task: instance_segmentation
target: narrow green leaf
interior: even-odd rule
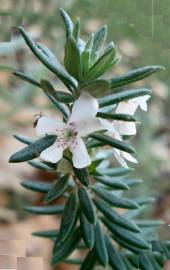
[[[42,162],[36,161],[29,161],[28,164],[35,168],[45,171],[50,171],[51,172],[55,171],[54,167],[48,165]]]
[[[103,220],[105,224],[113,234],[114,235],[118,238],[119,238],[131,245],[140,249],[146,250],[144,249],[150,249],[151,247],[145,240],[138,235],[122,228],[119,228],[121,227],[114,224],[114,223],[107,219],[101,219]]]
[[[77,42],[79,38],[80,32],[80,18],[77,18],[76,22],[74,26],[73,32],[73,36],[76,41]]]
[[[43,89],[45,93],[49,93],[47,94],[51,96],[58,102],[65,103],[73,103],[75,100],[73,96],[74,95],[71,95],[67,93],[60,91],[56,91],[53,86],[49,81],[45,80],[41,80],[41,85],[40,85],[42,89]]]
[[[52,239],[57,237],[58,235],[58,231],[56,230],[49,230],[45,231],[41,231],[33,232],[32,235],[38,237],[47,238],[51,238]]]
[[[65,107],[63,106],[65,105],[60,104],[61,100],[58,100],[58,94],[54,89],[52,85],[49,81],[45,80],[41,80],[41,87],[46,95],[63,115],[67,119],[69,115],[68,109]]]
[[[61,196],[62,196],[65,191],[66,190],[68,186],[69,177],[70,176],[66,175],[61,178],[55,181],[55,182],[51,187],[44,199],[44,203],[48,203],[47,204],[52,202],[57,199]]]
[[[33,85],[39,87],[41,87],[39,82],[38,82],[33,78],[28,75],[21,72],[15,72],[12,74],[16,76],[21,79],[22,79],[22,80],[32,84]]]
[[[31,181],[27,180],[23,182],[21,182],[21,184],[22,186],[27,189],[30,190],[37,192],[46,193],[49,191],[52,185],[51,183],[40,182],[36,181]]]
[[[135,198],[134,200],[138,205],[143,206],[149,204],[153,204],[151,203],[155,202],[155,198],[151,197],[147,197],[145,198]]]
[[[137,121],[135,117],[131,115],[123,114],[108,113],[98,112],[97,114],[97,118],[98,117],[106,119],[110,119],[122,121],[129,122],[135,122]]]
[[[94,230],[95,234],[95,244],[94,248],[99,261],[100,261],[101,265],[105,267],[107,266],[108,262],[108,253],[105,241],[105,237],[100,224],[98,220],[97,222]]]
[[[135,222],[140,228],[144,228],[153,227],[153,228],[160,227],[166,224],[165,223],[165,222],[161,220],[150,220],[144,219],[146,220],[135,220]]]
[[[54,254],[54,255],[51,262],[52,265],[55,265],[65,260],[75,249],[81,238],[81,232],[80,228],[77,228],[74,232],[70,237],[65,240],[67,241],[62,242]]]
[[[114,245],[109,237],[109,236],[106,235],[105,238],[105,240],[107,247],[108,254],[109,258],[109,262],[111,266],[115,270],[127,270],[119,252]]]
[[[109,145],[117,149],[130,153],[135,153],[135,149],[130,145],[125,143],[124,142],[113,138],[107,135],[103,134],[95,133],[97,134],[90,135],[90,137],[103,143],[106,145]]]
[[[132,168],[125,168],[119,167],[121,168],[110,168],[97,170],[102,174],[112,177],[122,176],[130,174],[133,170]]]
[[[136,69],[129,72],[127,74],[116,77],[110,80],[111,84],[111,89],[115,89],[115,88],[129,84],[143,79],[151,75],[152,74],[165,69],[164,67],[160,66],[147,66],[145,67]]]
[[[78,258],[72,258],[64,260],[64,263],[74,265],[82,265],[83,261],[82,259]]]
[[[90,66],[90,50],[84,50],[81,55],[82,70],[82,76],[83,78],[88,71]]]
[[[106,39],[107,35],[107,26],[105,25],[101,27],[95,32],[93,40],[93,43],[91,57],[91,62],[93,63],[100,54],[102,48]]]
[[[95,193],[105,201],[112,205],[116,207],[128,209],[136,209],[140,207],[137,203],[129,199],[122,198],[115,195],[109,191],[107,191],[103,188],[97,186],[93,186],[92,189]]]
[[[92,148],[101,147],[105,145],[103,142],[95,140],[93,140],[93,139],[89,141],[86,146],[88,147],[86,148]]]
[[[89,177],[89,173],[87,168],[78,169],[78,168],[73,167],[74,172],[77,178],[78,178],[82,185],[87,186],[89,185],[89,181],[90,181]]]
[[[55,205],[53,206],[28,206],[24,208],[25,211],[33,214],[46,215],[50,215],[59,214],[63,213],[64,207],[64,205]]]
[[[96,256],[95,252],[93,251],[89,251],[84,260],[80,268],[80,270],[93,270],[96,264],[97,259]]]
[[[81,80],[82,71],[81,68],[81,61],[80,52],[78,47],[74,39],[70,37],[67,41],[66,43],[65,52],[64,64],[66,69],[70,75],[71,74],[75,79],[77,79],[78,81]]]
[[[150,259],[147,253],[145,252],[140,252],[139,257],[139,266],[141,269],[142,270],[149,270],[147,269],[151,270],[155,270],[155,268],[153,268],[152,263],[150,260]]]
[[[90,55],[92,50],[94,38],[94,33],[92,33],[89,38],[86,44],[85,49],[85,50],[89,50],[90,51]]]
[[[100,200],[94,199],[95,204],[100,211],[112,222],[117,225],[128,230],[136,233],[140,232],[140,230],[138,226],[133,222],[124,217],[116,212],[116,211],[109,207],[111,206],[102,200]]]
[[[35,141],[31,144],[21,150],[17,152],[11,156],[9,162],[14,163],[22,162],[30,160],[35,158],[39,156],[42,151],[50,146],[55,142],[56,138],[56,136],[52,135],[48,135],[44,137]]]
[[[113,63],[116,62],[117,58],[116,49],[114,43],[112,43],[103,54],[95,63],[89,70],[89,71],[84,79],[90,81],[96,79],[100,77],[113,66]]]
[[[123,190],[128,190],[129,188],[127,184],[122,181],[121,181],[117,179],[112,179],[111,177],[109,178],[110,177],[100,176],[95,176],[95,178],[96,180],[104,185],[105,185],[114,189]]]
[[[86,248],[92,249],[94,246],[94,227],[87,219],[85,215],[81,212],[80,213],[80,227],[82,231],[82,235],[86,246],[88,247]]]
[[[81,85],[81,91],[86,91],[93,95],[94,97],[98,98],[104,96],[105,92],[109,90],[110,86],[109,82],[107,81],[109,80],[99,79],[97,80],[96,80],[89,82],[86,83]]]
[[[62,17],[65,24],[66,30],[66,36],[67,38],[71,36],[73,31],[74,25],[70,17],[66,11],[64,9],[60,8],[60,14]]]
[[[32,144],[35,140],[29,137],[21,135],[22,134],[15,134],[14,137],[15,138],[19,141],[23,143],[28,145]]]
[[[65,205],[64,211],[62,217],[59,234],[59,239],[62,241],[66,240],[69,236],[75,227],[76,225],[77,216],[78,208],[78,199],[77,192],[73,192],[68,199]]]
[[[139,96],[150,95],[151,95],[151,90],[147,89],[131,89],[129,90],[123,91],[119,93],[107,96],[98,100],[100,108],[101,107],[103,107],[119,103],[120,102],[128,100]]]
[[[141,184],[143,181],[144,180],[138,179],[125,179],[125,184],[127,185],[129,185],[127,186],[131,188],[136,186],[137,185]]]
[[[57,59],[57,58],[54,59],[50,57],[43,53],[41,49],[39,49],[35,42],[29,36],[22,27],[19,27],[19,30],[25,41],[31,50],[40,61],[51,71],[60,78],[63,83],[70,89],[70,84],[73,88],[73,90],[76,86],[75,83],[73,79],[64,69]]]
[[[83,186],[79,188],[78,192],[80,204],[81,209],[84,214],[90,223],[95,224],[96,224],[96,211],[94,207],[94,205],[88,190],[84,187]]]

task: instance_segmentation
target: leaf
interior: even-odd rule
[[[32,144],[35,140],[29,137],[21,135],[22,134],[15,134],[14,137],[15,138],[19,141],[23,143],[28,145]]]
[[[80,228],[77,228],[74,232],[70,237],[65,240],[67,241],[62,242],[56,252],[55,252],[51,262],[52,265],[55,265],[66,259],[75,249],[81,238],[81,233]]]
[[[138,248],[143,250],[147,249],[147,250],[151,248],[149,244],[142,238],[136,234],[129,232],[129,231],[122,228],[121,228],[110,221],[111,220],[106,219],[102,219],[104,223],[109,229],[113,234],[114,237],[114,234],[117,238],[121,239],[131,245]]]
[[[88,190],[84,187],[82,187],[84,186],[80,187],[78,191],[80,206],[82,211],[88,220],[91,224],[96,224],[96,213],[93,202],[90,195]]]
[[[135,222],[140,228],[144,228],[153,227],[153,228],[155,227],[159,227],[165,225],[165,222],[161,220],[150,220],[146,219],[144,220],[135,220]]]
[[[89,173],[87,168],[78,169],[78,168],[73,167],[74,172],[76,176],[82,185],[87,186],[89,185]]]
[[[60,8],[60,14],[62,17],[65,24],[66,30],[66,37],[69,38],[72,34],[74,26],[74,25],[70,17],[66,11],[64,9]]]
[[[133,170],[132,168],[125,168],[119,167],[121,168],[110,168],[102,169],[98,170],[100,173],[111,177],[123,176],[131,173]]]
[[[117,179],[115,179],[115,180],[110,177],[109,179],[109,177],[99,176],[95,176],[95,178],[96,180],[104,185],[105,185],[114,189],[123,190],[128,190],[129,188],[127,184],[122,181],[121,181]]]
[[[93,270],[96,264],[97,259],[96,257],[96,253],[95,255],[94,251],[89,251],[86,256],[80,268],[80,270]]]
[[[78,47],[74,39],[70,37],[67,41],[66,43],[65,52],[64,64],[66,69],[70,75],[71,74],[77,81],[79,81],[81,80],[82,71],[81,66],[81,61],[80,52]]]
[[[51,83],[46,80],[41,80],[41,87],[46,95],[52,102],[59,111],[64,115],[65,119],[67,119],[69,115],[68,109],[65,107],[63,107],[65,106],[59,103],[62,101],[57,100],[57,96],[58,96]]]
[[[84,79],[85,80],[90,81],[96,79],[100,77],[113,66],[113,62],[114,64],[117,60],[117,56],[115,47],[114,43],[111,43],[109,47],[105,50],[103,54],[95,63],[89,70]]]
[[[86,91],[93,95],[94,97],[98,98],[102,96],[104,96],[105,92],[110,89],[110,85],[108,81],[109,80],[99,79],[97,80],[96,80],[89,82],[86,83],[81,85],[80,87],[81,91]]]
[[[141,206],[146,206],[144,205],[150,204],[154,202],[155,202],[155,198],[151,197],[148,197],[144,198],[135,198],[134,200],[137,204]]]
[[[135,122],[137,121],[135,117],[131,115],[123,114],[108,113],[98,112],[97,114],[97,118],[98,117],[106,119],[110,119],[122,121],[129,122]]]
[[[42,182],[36,181],[31,181],[27,180],[23,182],[21,182],[21,184],[22,186],[27,189],[30,190],[37,192],[46,193],[49,191],[52,185],[51,183]]]
[[[76,42],[78,41],[80,33],[80,18],[77,18],[76,22],[74,26],[73,32],[73,36]]]
[[[83,78],[88,71],[90,66],[90,50],[86,50],[86,49],[82,52],[81,56],[82,70],[82,76]]]
[[[52,135],[48,135],[35,141],[31,144],[21,150],[17,152],[11,156],[9,162],[14,163],[22,162],[30,160],[35,158],[39,156],[42,151],[50,146],[55,142],[56,138],[56,136]]]
[[[140,252],[139,257],[139,266],[141,269],[142,270],[149,270],[147,269],[151,270],[155,270],[155,267],[154,269],[150,260],[149,256],[146,255],[149,255],[144,252]]]
[[[94,35],[92,49],[91,56],[91,60],[92,64],[94,61],[95,63],[96,57],[97,59],[100,54],[100,52],[103,46],[107,36],[107,26],[105,25],[101,27],[100,27]]]
[[[45,215],[49,215],[60,214],[62,213],[64,209],[64,205],[54,205],[52,206],[28,206],[24,208],[25,211],[33,214]]]
[[[35,168],[45,171],[55,172],[53,171],[55,171],[55,167],[54,169],[53,167],[46,164],[42,162],[36,161],[29,161],[28,164]]]
[[[57,91],[55,90],[50,82],[46,80],[41,80],[41,86],[45,93],[49,93],[47,94],[51,96],[58,102],[65,103],[67,104],[72,103],[75,101],[74,96],[67,93],[61,91]]]
[[[122,141],[115,139],[113,139],[113,138],[109,136],[104,134],[98,134],[100,133],[96,134],[90,135],[90,137],[103,143],[106,145],[109,145],[117,149],[130,153],[135,153],[135,149],[130,145],[127,144]]]
[[[73,192],[69,197],[65,205],[64,211],[62,215],[62,218],[60,227],[59,236],[58,236],[61,242],[62,241],[66,240],[74,229],[76,225],[77,216],[78,208],[78,199],[77,192]]]
[[[115,88],[129,84],[143,79],[151,75],[152,74],[165,69],[164,67],[160,66],[145,66],[147,67],[140,68],[133,70],[128,73],[127,74],[116,77],[110,80],[111,85],[111,89],[115,89]]]
[[[48,203],[47,204],[52,202],[57,199],[61,196],[62,196],[65,191],[66,190],[68,186],[69,177],[70,176],[66,175],[57,180],[55,182],[51,187],[44,199],[44,203]]]
[[[125,182],[130,188],[134,187],[139,184],[140,184],[144,181],[140,179],[126,179]]]
[[[33,85],[39,87],[41,87],[39,82],[38,82],[33,78],[28,75],[21,72],[15,72],[12,74],[21,79],[22,79],[22,80],[32,84]]]
[[[60,78],[63,83],[70,89],[70,85],[73,89],[77,87],[76,86],[75,83],[73,79],[64,69],[57,59],[57,58],[54,59],[50,57],[43,53],[41,49],[39,49],[35,42],[29,36],[22,27],[20,27],[18,28],[25,41],[31,50],[38,59],[51,71],[59,78]]]
[[[58,235],[58,231],[56,230],[48,230],[46,231],[39,231],[32,233],[33,236],[45,238],[51,238],[52,239],[57,237]]]
[[[129,199],[122,198],[117,196],[110,192],[98,186],[93,186],[92,189],[95,193],[105,201],[112,205],[116,207],[128,209],[136,209],[140,207],[137,203]]]
[[[100,200],[94,199],[95,204],[97,207],[110,221],[119,226],[130,231],[137,233],[141,232],[141,231],[137,225],[133,222],[132,222],[126,218],[125,218],[110,207],[111,206],[102,200]]]
[[[119,253],[114,245],[108,236],[105,236],[105,240],[106,244],[109,257],[109,262],[111,266],[115,270],[127,270],[125,266],[124,262],[121,257],[120,253]]]
[[[147,89],[131,89],[129,90],[123,91],[119,93],[107,96],[98,100],[99,104],[99,105],[101,108],[107,106],[119,103],[120,102],[128,100],[139,96],[150,95],[151,95],[151,90]]]
[[[107,266],[108,262],[108,252],[107,250],[105,241],[105,237],[100,224],[98,220],[97,222],[94,230],[95,236],[95,244],[94,248],[99,261],[100,261],[101,265],[105,267]]]
[[[94,227],[87,219],[85,215],[81,212],[80,213],[80,227],[82,231],[82,235],[85,243],[87,247],[87,248],[92,249],[94,246]]]

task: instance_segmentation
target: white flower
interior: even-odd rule
[[[115,157],[123,167],[128,168],[128,166],[125,160],[127,160],[134,163],[138,163],[138,161],[130,154],[124,151],[114,148],[113,151],[113,153]],[[102,122],[102,123],[105,127],[106,130],[108,130],[107,135],[111,136],[112,137],[117,140],[122,141],[122,137],[117,130],[115,126],[115,120],[111,125],[109,121],[103,119]]]
[[[117,107],[115,112],[119,114],[123,114],[134,115],[134,114],[139,106],[143,111],[147,111],[147,101],[150,97],[149,95],[145,95],[145,96],[138,97],[131,99],[127,101],[120,102]],[[114,121],[114,125],[116,130],[122,135],[135,135],[136,133],[136,124],[133,122],[118,121]]]
[[[58,135],[54,144],[41,152],[40,157],[42,160],[54,163],[57,163],[63,156],[63,151],[68,147],[72,153],[72,158],[74,167],[78,168],[82,168],[87,166],[91,164],[91,160],[86,148],[85,143],[81,138],[93,132],[105,129],[105,125],[103,124],[102,119],[95,117],[98,111],[98,104],[97,100],[93,98],[90,94],[86,92],[82,92],[82,93],[73,106],[71,115],[67,123],[65,123],[61,120],[55,120],[46,116],[40,117],[37,123],[36,128],[37,135],[42,136],[48,134]]]
[[[134,163],[138,163],[138,161],[130,154],[121,150],[114,148],[113,153],[115,157],[123,167],[128,168],[128,166],[125,160],[127,160]],[[115,139],[123,141],[122,140],[122,138],[119,133],[115,131],[115,133],[113,135]]]

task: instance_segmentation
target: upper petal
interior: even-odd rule
[[[122,156],[127,160],[134,163],[138,163],[138,161],[130,154],[126,152],[122,151]]]
[[[76,122],[76,129],[78,132],[79,136],[85,136],[94,132],[107,129],[107,130],[112,127],[112,132],[113,130],[113,125],[107,121],[96,117],[92,118],[91,118],[83,120],[79,122]],[[105,123],[108,122],[107,124]]]
[[[78,122],[88,118],[95,117],[98,111],[98,107],[99,107],[97,100],[91,96],[88,92],[82,92],[80,96],[74,104],[72,109],[72,113],[70,119],[69,118],[69,123],[72,122]]]
[[[46,116],[41,116],[43,117],[40,117],[37,123],[36,128],[36,132],[38,136],[40,136],[48,134],[56,134],[64,128],[67,126],[62,122],[58,121]]]
[[[56,141],[54,144],[43,151],[41,152],[40,157],[42,160],[53,163],[57,163],[60,159],[62,159],[64,148],[65,147],[63,147]]]
[[[83,168],[89,166],[91,164],[91,160],[86,148],[85,144],[81,138],[77,136],[74,141],[70,143],[70,151],[71,151],[73,155],[72,159],[74,167],[77,168]]]
[[[128,168],[128,166],[126,162],[121,154],[121,151],[117,149],[114,149],[113,153],[118,162],[125,168]]]
[[[146,96],[140,97],[139,105],[140,107],[143,111],[147,111],[147,100],[151,97],[148,95],[144,95]]]

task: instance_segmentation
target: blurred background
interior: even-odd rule
[[[132,86],[147,87],[153,89],[153,94],[150,100],[148,113],[138,112],[137,117],[141,123],[138,127],[138,134],[132,141],[137,151],[137,158],[139,162],[135,169],[135,176],[144,179],[144,184],[134,190],[132,196],[136,197],[140,196],[144,197],[148,195],[156,197],[156,201],[152,207],[148,207],[145,215],[164,219],[166,223],[170,224],[170,109],[169,89],[170,79],[169,73],[170,67],[170,4],[168,0],[145,0],[141,1],[135,0],[92,0],[48,0],[32,0],[28,1],[22,0],[1,0],[0,17],[1,26],[0,37],[0,137],[0,239],[6,238],[26,240],[27,256],[45,256],[45,269],[48,269],[48,260],[52,245],[48,241],[31,237],[31,232],[44,229],[56,228],[58,224],[56,217],[36,217],[22,212],[23,205],[32,204],[41,205],[42,196],[24,190],[20,185],[21,180],[35,179],[52,181],[56,176],[35,170],[27,164],[8,164],[8,160],[11,154],[20,149],[22,145],[13,138],[12,134],[19,133],[26,135],[34,136],[33,123],[35,115],[40,112],[52,112],[53,108],[49,102],[43,95],[39,89],[21,81],[13,76],[11,71],[18,70],[30,74],[36,79],[53,77],[32,54],[16,31],[15,26],[23,25],[34,38],[49,46],[61,61],[63,56],[65,39],[64,26],[59,13],[59,8],[63,7],[68,11],[74,20],[80,16],[82,25],[81,31],[82,37],[86,40],[89,33],[94,32],[102,24],[109,25],[108,41],[113,40],[119,49],[122,59],[119,65],[111,72],[110,77],[127,72],[132,69],[148,65],[164,65],[166,70]],[[160,236],[170,240],[170,232],[165,225],[161,230]],[[73,269],[65,265],[54,269]],[[56,80],[56,86],[60,91],[62,86]]]

